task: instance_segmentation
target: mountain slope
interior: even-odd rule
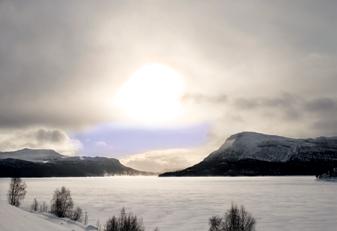
[[[70,157],[64,156],[52,150],[38,150],[25,149],[14,152],[0,154],[0,177],[58,177],[81,176],[93,176],[116,175],[150,175],[150,173],[136,170],[125,166],[119,162],[119,160],[113,158],[97,157]]]
[[[198,164],[184,170],[180,171],[162,174],[161,176],[184,176],[223,175],[317,175],[337,165],[337,137],[321,137],[314,139],[297,139],[251,132],[243,132],[230,136],[220,148],[212,153]]]
[[[42,162],[46,161],[59,160],[66,157],[62,155],[53,150],[47,149],[30,149],[26,148],[21,150],[8,152],[0,152],[0,159],[5,159],[9,158],[22,160],[36,162]]]

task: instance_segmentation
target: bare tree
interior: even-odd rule
[[[211,217],[209,221],[210,227],[209,231],[254,231],[256,222],[252,215],[246,211],[244,207],[242,205],[239,209],[238,205],[232,204],[231,208],[226,212],[223,218],[217,217]]]
[[[61,190],[57,189],[55,190],[51,204],[51,213],[52,213],[59,217],[70,217],[72,214],[72,209],[74,205],[70,194],[70,190],[69,190],[64,187],[62,187]]]
[[[48,210],[48,206],[44,200],[42,204],[40,204],[39,208],[39,212],[44,213],[42,212],[47,212]]]
[[[26,194],[26,186],[25,182],[22,181],[21,178],[12,178],[11,180],[10,187],[8,193],[8,200],[9,204],[14,206],[19,207]]]
[[[39,204],[36,198],[35,197],[31,206],[31,210],[35,212],[38,211],[39,205]]]

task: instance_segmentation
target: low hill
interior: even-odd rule
[[[14,152],[0,154],[0,177],[50,177],[91,176],[120,175],[151,175],[151,173],[140,171],[125,166],[118,160],[113,158],[99,157],[70,157],[64,156],[52,150],[38,150],[25,149]]]

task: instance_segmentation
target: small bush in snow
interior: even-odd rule
[[[70,194],[70,190],[69,190],[64,187],[63,186],[60,190],[58,189],[55,190],[51,204],[51,213],[52,213],[59,217],[71,217],[72,213],[72,209],[74,205]]]
[[[108,220],[105,227],[105,231],[143,231],[145,230],[141,219],[138,219],[137,216],[130,213],[127,214],[124,208],[123,208],[119,216],[114,216]]]
[[[244,207],[242,205],[239,209],[237,205],[232,204],[231,208],[226,212],[224,217],[223,218],[216,216],[210,218],[209,223],[210,226],[209,231],[254,231],[256,222],[252,215],[246,211]]]
[[[26,194],[26,184],[20,179],[22,178],[12,178],[10,183],[10,187],[8,193],[8,200],[9,204],[14,206],[19,207]]]
[[[76,209],[72,212],[72,216],[70,217],[72,220],[81,222],[82,220],[83,213],[81,208],[80,207],[76,207]]]

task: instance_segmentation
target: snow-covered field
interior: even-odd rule
[[[142,217],[147,230],[152,230],[157,226],[163,231],[208,231],[208,218],[213,215],[220,215],[230,206],[231,202],[242,204],[257,218],[257,231],[305,230],[310,231],[336,231],[337,223],[337,182],[316,181],[313,177],[238,177],[178,178],[138,177],[94,177],[92,178],[43,178],[23,179],[27,184],[28,193],[22,207],[28,208],[35,197],[40,201],[50,202],[54,189],[63,186],[70,188],[75,203],[88,211],[89,223],[95,225],[98,219],[103,224],[109,216],[119,213],[120,208],[124,207]],[[9,179],[0,179],[0,211],[4,211]],[[35,218],[25,215],[24,221],[37,218],[36,222],[40,222],[39,215],[32,214]],[[3,218],[1,213],[0,224],[7,222],[7,218]],[[49,227],[43,230],[54,230]]]
[[[79,223],[74,222],[68,219],[59,219],[49,214],[41,214],[29,212],[19,208],[14,207],[9,205],[2,200],[0,203],[0,231],[21,231],[25,230],[44,231],[82,231],[87,229],[85,228],[90,228],[89,226],[87,227]]]

